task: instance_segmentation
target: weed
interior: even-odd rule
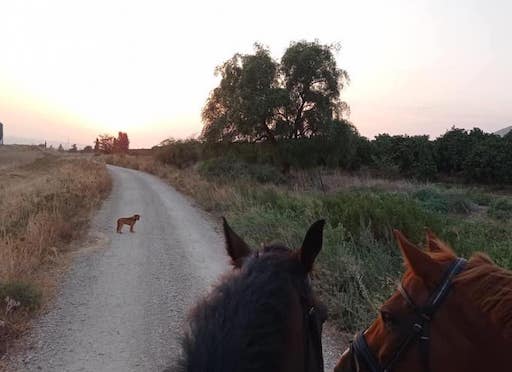
[[[4,301],[7,308],[9,307],[10,300],[13,300],[18,303],[20,307],[32,311],[36,310],[40,307],[42,298],[42,293],[40,289],[36,287],[33,283],[16,281],[0,284],[0,298]]]
[[[512,200],[508,198],[500,198],[493,201],[490,205],[488,212],[489,216],[499,220],[508,220],[512,219]]]

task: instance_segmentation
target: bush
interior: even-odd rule
[[[20,303],[20,306],[30,311],[33,311],[39,308],[41,303],[42,297],[41,291],[32,284],[27,282],[12,281],[4,284],[0,284],[0,301],[3,302],[6,298],[10,298]]]
[[[471,199],[462,193],[452,192],[441,192],[433,188],[425,188],[419,190],[413,194],[413,198],[419,200],[424,208],[431,211],[442,213],[469,214],[475,209],[475,206]]]
[[[168,139],[162,143],[162,146],[156,148],[156,158],[163,163],[175,166],[182,169],[192,165],[202,159],[203,145],[200,141],[194,140],[180,140]]]
[[[228,182],[239,179],[247,179],[256,181],[260,183],[272,183],[277,184],[285,182],[285,178],[276,167],[266,164],[252,164],[232,158],[215,158],[202,162],[199,166],[198,170],[201,175],[208,179],[222,182],[226,181]]]
[[[490,206],[488,212],[489,216],[501,220],[507,220],[512,219],[512,201],[507,198],[500,198],[493,201]]]
[[[356,239],[366,227],[371,231],[373,239],[384,241],[389,241],[392,229],[399,229],[412,238],[419,240],[423,235],[424,227],[429,227],[435,230],[442,226],[442,220],[433,213],[424,210],[417,201],[403,194],[380,192],[342,192],[331,196],[323,197],[324,212],[333,226],[342,225]]]

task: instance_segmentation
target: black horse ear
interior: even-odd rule
[[[314,223],[310,227],[307,232],[300,250],[300,256],[301,262],[308,273],[312,270],[314,262],[316,258],[322,247],[323,239],[323,229],[325,224],[325,220],[319,220]]]
[[[231,228],[224,217],[222,217],[223,222],[223,226],[226,243],[226,249],[228,253],[232,260],[232,264],[236,267],[241,267],[241,259],[247,256],[251,253],[251,249]]]

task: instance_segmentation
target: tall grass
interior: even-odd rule
[[[70,242],[82,233],[92,212],[110,190],[111,182],[104,164],[84,159],[69,159],[47,155],[29,164],[10,168],[0,179],[0,325],[14,327],[21,314],[26,314],[38,308],[46,290],[44,283],[48,283],[46,273],[57,263]]]
[[[155,162],[152,167],[155,173],[166,179],[175,187],[193,197],[206,209],[226,216],[236,231],[254,247],[258,247],[269,238],[281,241],[291,247],[299,248],[308,225],[318,218],[327,218],[324,246],[318,262],[315,284],[329,307],[331,316],[343,330],[353,331],[365,327],[375,316],[376,310],[394,289],[403,269],[401,256],[390,234],[393,228],[399,228],[416,243],[421,244],[425,227],[429,227],[451,244],[458,254],[468,257],[475,251],[486,251],[502,266],[512,268],[512,231],[510,221],[489,219],[484,215],[472,215],[481,208],[479,201],[489,204],[493,196],[462,190],[448,190],[430,185],[385,182],[335,176],[343,181],[343,185],[333,185],[333,178],[317,189],[306,183],[301,187],[297,187],[297,179],[290,179],[287,184],[262,183],[244,173],[239,177],[223,164],[205,174],[192,168],[176,169]],[[211,168],[216,164],[210,162],[206,167]],[[299,182],[306,177],[301,172]],[[314,171],[312,177],[319,173]]]
[[[74,238],[88,220],[90,211],[96,207],[110,188],[110,180],[102,164],[86,160],[47,159],[43,161],[37,161],[29,167],[20,169],[16,177],[0,181],[0,186],[3,196],[0,200],[0,281],[3,282],[29,276],[43,263],[50,261],[59,253],[59,243],[65,243]]]

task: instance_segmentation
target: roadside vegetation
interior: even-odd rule
[[[348,73],[337,66],[335,55],[340,49],[335,45],[323,45],[318,42],[292,42],[279,61],[273,59],[266,47],[255,45],[254,54],[237,54],[215,69],[220,84],[210,93],[202,112],[203,128],[200,138],[185,140],[169,139],[154,147],[150,155],[132,151],[133,156],[109,155],[108,162],[149,172],[166,179],[175,187],[194,198],[206,209],[217,215],[225,215],[236,230],[256,247],[262,239],[273,238],[295,247],[300,245],[304,228],[317,218],[326,218],[325,245],[319,261],[316,284],[329,306],[331,316],[344,331],[363,329],[375,315],[375,311],[394,288],[402,270],[402,262],[391,233],[392,229],[400,229],[415,242],[422,243],[425,227],[430,228],[453,247],[459,255],[468,257],[475,251],[485,251],[501,266],[512,269],[512,200],[507,190],[512,183],[512,132],[503,137],[474,129],[470,131],[454,128],[433,141],[427,136],[393,136],[383,133],[371,140],[362,136],[348,119],[349,107],[341,98],[344,87],[350,82]]]
[[[400,229],[415,242],[421,244],[427,226],[450,244],[460,256],[469,257],[474,251],[485,251],[500,265],[512,269],[512,221],[507,217],[512,199],[504,193],[496,194],[486,189],[398,180],[390,180],[323,169],[291,172],[285,178],[277,168],[267,167],[248,169],[232,160],[229,168],[225,162],[200,162],[182,169],[165,164],[150,156],[107,156],[107,162],[152,173],[166,180],[173,186],[198,201],[202,207],[218,216],[225,215],[235,229],[255,247],[260,247],[264,239],[273,238],[294,247],[300,246],[304,228],[317,218],[327,218],[324,247],[318,262],[316,284],[330,308],[331,317],[342,330],[351,331],[363,328],[375,315],[375,311],[394,288],[402,272],[402,261],[391,233],[392,228]],[[269,173],[279,175],[278,183]]]
[[[39,309],[51,292],[57,272],[65,263],[65,254],[69,249],[69,243],[80,236],[87,225],[91,213],[107,194],[111,186],[104,164],[75,156],[62,156],[54,152],[10,146],[3,146],[1,151],[5,154],[11,152],[11,159],[24,159],[20,162],[3,163],[0,187],[0,357],[6,350],[7,342],[25,329],[32,314]]]

